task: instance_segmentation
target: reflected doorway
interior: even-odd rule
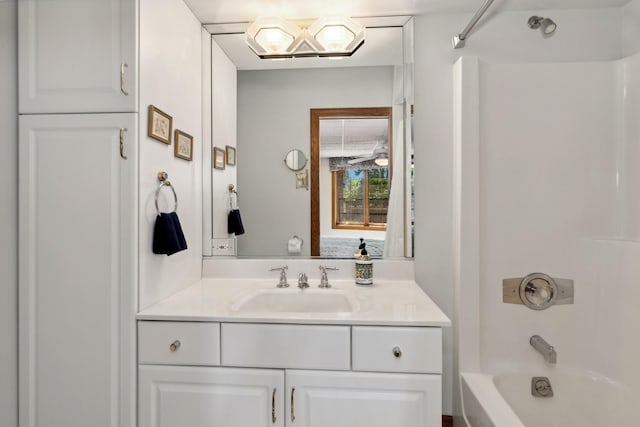
[[[392,180],[392,107],[387,107],[366,108],[311,109],[311,255],[336,258],[351,258],[358,248],[360,236],[365,238],[370,256],[382,258],[387,227],[389,203]]]

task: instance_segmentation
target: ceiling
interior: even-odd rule
[[[204,23],[250,22],[261,16],[275,16],[292,19],[306,19],[335,14],[357,17],[403,15],[417,15],[435,12],[473,12],[480,8],[484,0],[355,0],[349,1],[339,0],[184,0],[199,20]],[[619,7],[629,2],[629,0],[496,0],[492,8],[499,10],[569,9]]]
[[[369,155],[373,153],[374,149],[378,147],[382,148],[388,146],[389,132],[389,120],[386,118],[374,118],[326,119],[320,120],[320,157],[348,157],[365,155]]]

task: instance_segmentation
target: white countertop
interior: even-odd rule
[[[450,320],[413,280],[379,280],[372,286],[356,286],[352,280],[336,280],[331,282],[332,290],[341,291],[357,302],[357,310],[347,313],[321,313],[236,312],[231,307],[234,302],[245,296],[262,289],[276,289],[277,280],[269,279],[219,279],[205,278],[181,291],[137,313],[137,320],[195,321],[249,322],[362,325],[419,326],[443,327],[451,325]],[[308,292],[308,290],[300,290],[293,284],[286,292]],[[311,283],[313,293],[325,291],[317,288],[317,283]]]

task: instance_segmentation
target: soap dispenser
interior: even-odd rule
[[[364,243],[364,239],[360,237],[360,244],[358,252],[356,253],[355,270],[356,275],[355,281],[357,285],[373,285],[373,262],[366,249],[366,243]]]

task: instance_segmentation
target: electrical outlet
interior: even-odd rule
[[[235,255],[235,238],[213,238],[212,241],[212,256],[227,256],[231,255],[231,256]]]

